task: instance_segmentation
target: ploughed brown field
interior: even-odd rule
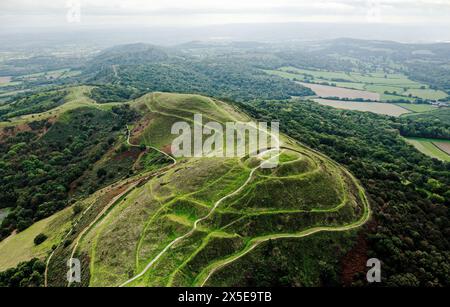
[[[370,112],[398,117],[399,116],[406,113],[409,113],[409,111],[394,104],[387,103],[365,102],[358,102],[344,101],[321,99],[313,99],[320,104],[340,109],[363,111]]]
[[[0,77],[0,84],[5,84],[10,82],[11,81],[11,77]]]
[[[441,150],[445,152],[450,155],[450,142],[433,142],[433,144]]]
[[[301,82],[297,82],[306,87],[311,89],[318,97],[325,98],[336,97],[340,99],[348,98],[349,99],[363,99],[375,101],[380,101],[380,94],[366,91],[350,89],[323,85],[307,83]]]

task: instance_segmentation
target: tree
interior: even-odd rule
[[[82,212],[83,208],[81,204],[80,203],[76,203],[73,207],[73,215],[75,216]]]
[[[39,245],[45,241],[48,237],[44,234],[40,233],[42,234],[38,234],[34,239],[34,243],[35,245]]]
[[[107,171],[103,168],[101,168],[97,170],[97,177],[100,178],[105,177],[107,175]]]

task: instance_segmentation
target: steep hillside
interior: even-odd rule
[[[281,136],[282,151],[278,154],[280,165],[273,169],[261,168],[270,157],[263,153],[256,157],[230,158],[182,158],[159,171],[151,172],[122,182],[123,188],[107,199],[91,197],[93,208],[99,208],[96,214],[90,214],[88,209],[76,227],[62,246],[58,247],[50,262],[48,276],[50,285],[67,285],[64,274],[67,257],[74,255],[83,261],[83,286],[198,286],[217,283],[211,277],[223,268],[266,242],[284,238],[303,238],[319,232],[337,232],[350,230],[364,224],[370,216],[368,204],[363,190],[354,178],[346,170],[322,155],[304,147],[285,136]],[[156,93],[144,96],[132,104],[143,116],[133,127],[130,137],[131,144],[145,144],[147,148],[169,152],[168,146],[175,136],[170,133],[171,123],[182,120],[192,124],[193,114],[199,112],[210,119],[222,123],[227,121],[246,120],[246,116],[223,102],[199,96]]]
[[[257,249],[279,239],[302,240],[317,233],[344,232],[360,227],[370,218],[370,211],[364,191],[351,174],[328,158],[297,143],[285,135],[275,136],[270,132],[260,131],[260,138],[267,138],[269,149],[254,156],[247,152],[241,157],[173,158],[170,145],[177,135],[171,133],[173,123],[184,121],[193,129],[198,125],[193,114],[202,114],[204,127],[213,121],[224,125],[228,122],[249,122],[250,118],[234,107],[216,99],[195,95],[159,93],[148,94],[130,103],[130,109],[112,104],[99,105],[85,97],[76,87],[62,104],[39,115],[31,114],[13,119],[10,125],[33,125],[34,115],[41,121],[52,119],[50,127],[40,132],[34,146],[42,146],[42,155],[35,158],[44,159],[48,148],[58,151],[68,144],[75,150],[73,140],[90,140],[85,155],[95,155],[90,166],[59,185],[67,185],[67,190],[60,190],[59,208],[64,208],[64,200],[71,199],[72,206],[36,223],[31,227],[2,241],[0,245],[1,269],[6,269],[33,258],[46,259],[45,286],[70,286],[66,279],[66,261],[74,256],[82,262],[82,286],[192,286],[232,284],[239,281],[234,277],[219,281],[214,277],[226,267]],[[38,220],[52,210],[45,201],[27,222]],[[14,215],[6,218],[6,225],[15,226],[14,217],[29,218],[23,208],[17,208]],[[44,243],[36,245],[35,240],[41,233],[47,237]],[[57,168],[61,161],[53,158],[49,166]],[[264,168],[276,159],[280,162],[275,168]],[[278,144],[282,147],[278,153],[270,148]],[[127,126],[128,137],[118,133]],[[104,150],[99,154],[92,149],[97,145]],[[6,141],[13,142],[18,132]],[[107,140],[109,130],[114,137]],[[35,190],[43,187],[30,185]],[[73,166],[81,167],[75,160]]]
[[[89,88],[81,87],[66,89],[63,104],[39,114],[29,114],[12,118],[8,121],[0,122],[0,208],[10,208],[9,213],[2,221],[0,231],[0,238],[4,238],[16,230],[20,231],[64,208],[78,199],[131,174],[146,167],[133,167],[136,161],[143,153],[140,148],[128,148],[124,143],[127,123],[137,119],[138,114],[124,105],[99,105],[85,96]],[[55,94],[51,92],[38,95],[44,97]]]

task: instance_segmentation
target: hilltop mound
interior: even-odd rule
[[[116,46],[105,50],[93,59],[91,63],[96,67],[100,66],[117,65],[132,65],[146,63],[155,63],[165,61],[169,58],[168,54],[163,48],[151,45],[140,43],[132,44]]]

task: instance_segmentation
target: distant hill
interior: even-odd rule
[[[155,63],[164,61],[170,58],[168,54],[163,48],[152,45],[140,43],[135,44],[121,45],[104,50],[90,62],[95,66],[104,65],[131,65],[145,63]]]
[[[271,46],[268,44],[259,42],[247,41],[224,41],[220,42],[202,41],[193,41],[177,45],[175,48],[182,49],[193,49],[216,48],[225,48],[248,49],[252,49],[266,47]]]
[[[237,101],[246,101],[256,99],[288,99],[294,96],[306,96],[313,95],[312,91],[294,82],[266,74],[257,68],[261,67],[273,67],[282,64],[276,56],[263,53],[254,58],[245,52],[223,56],[222,49],[209,49],[208,45],[197,42],[193,42],[182,47],[166,48],[143,44],[123,45],[107,49],[100,53],[87,64],[83,76],[84,81],[89,84],[102,85],[99,89],[93,92],[96,100],[102,102],[122,101],[135,98],[152,91],[187,93],[194,93]],[[248,46],[254,43],[246,43],[242,42],[225,45],[224,49],[237,48],[232,46]],[[197,45],[199,52],[195,53],[184,52],[194,50]],[[201,51],[201,46],[205,46],[206,52]]]

